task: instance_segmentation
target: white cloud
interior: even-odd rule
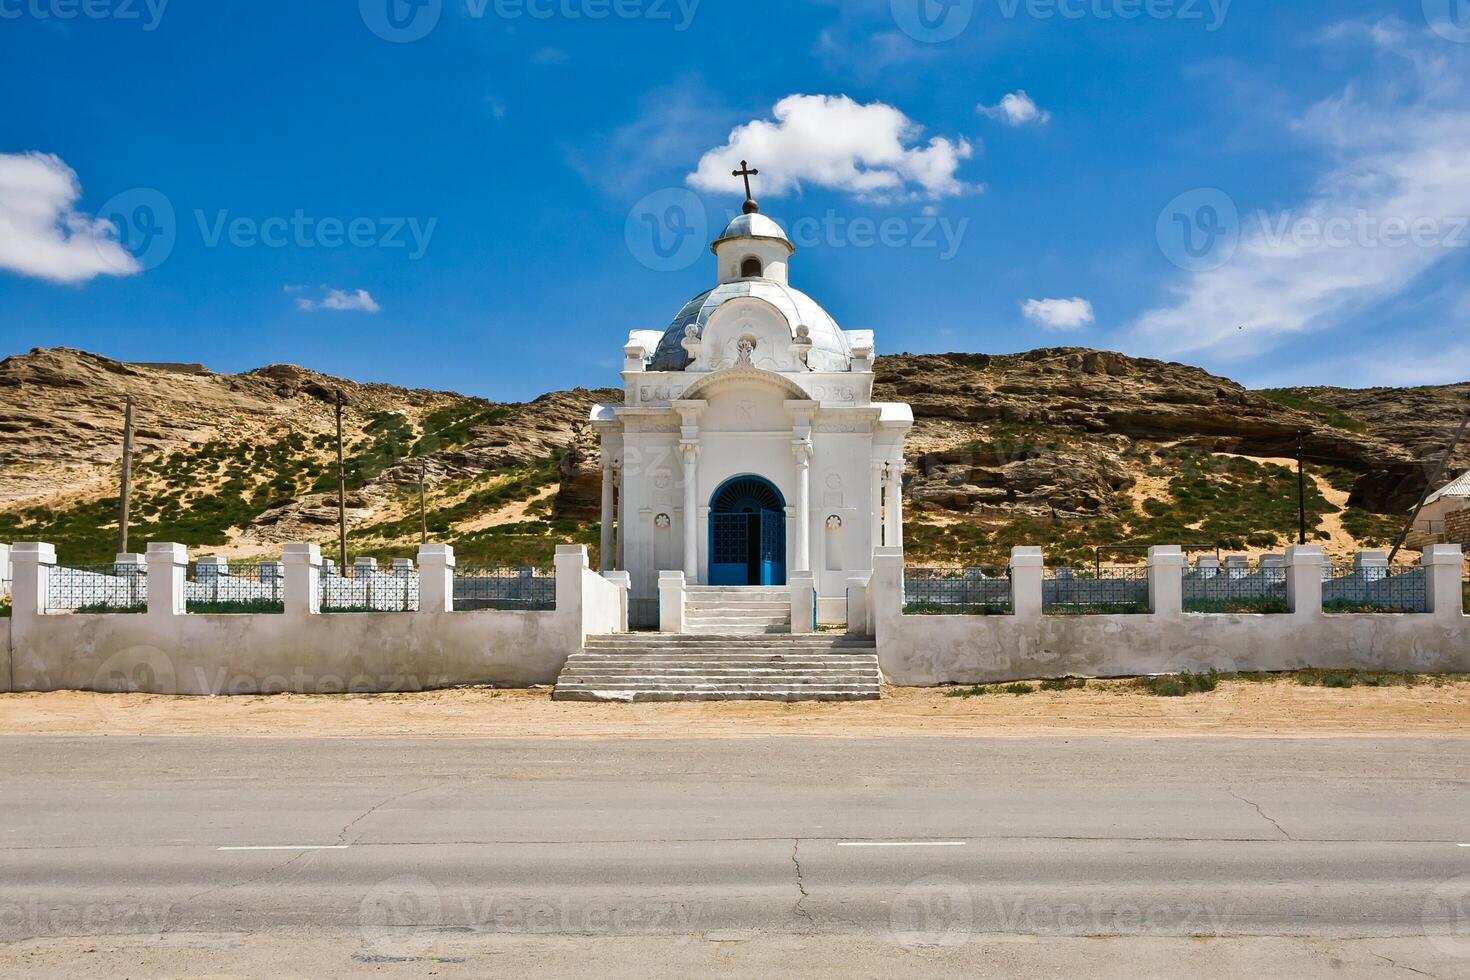
[[[378,313],[381,308],[371,295],[364,289],[349,291],[322,286],[323,294],[319,300],[304,296],[298,296],[296,301],[299,309],[307,312],[325,311]],[[286,287],[289,293],[299,291],[299,287]]]
[[[728,193],[740,185],[729,175],[745,159],[761,170],[756,196],[781,196],[810,183],[876,202],[952,197],[981,189],[956,177],[959,164],[974,154],[967,140],[936,137],[921,144],[922,128],[893,106],[877,102],[862,106],[846,96],[794,95],[783,98],[773,109],[774,121],[759,118],[734,128],[725,145],[706,153],[687,182],[703,190]]]
[[[117,228],[111,222],[84,214],[74,208],[82,192],[76,173],[56,155],[34,152],[0,155],[0,268],[57,283],[84,283],[100,275],[131,275],[142,271],[141,263],[117,241]]]
[[[1023,89],[1005,96],[994,106],[978,105],[977,110],[980,114],[1016,127],[1032,123],[1045,124],[1052,118],[1050,112],[1039,108]]]
[[[1022,304],[1022,311],[1026,318],[1050,331],[1067,331],[1076,330],[1091,324],[1095,318],[1093,306],[1088,300],[1081,298],[1070,299],[1029,299]]]
[[[1207,350],[1226,357],[1249,357],[1268,351],[1294,335],[1331,328],[1385,300],[1403,296],[1423,273],[1449,257],[1470,255],[1470,69],[1470,53],[1410,35],[1399,23],[1385,22],[1369,27],[1343,26],[1328,34],[1331,42],[1366,41],[1380,66],[1378,74],[1352,81],[1342,92],[1311,107],[1290,128],[1321,145],[1331,163],[1308,198],[1284,213],[1241,215],[1239,244],[1232,259],[1219,267],[1185,274],[1172,288],[1173,301],[1144,313],[1132,327],[1134,337],[1155,351],[1171,355]]]

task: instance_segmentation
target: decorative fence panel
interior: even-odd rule
[[[509,610],[536,611],[547,611],[556,609],[556,578],[554,570],[544,570],[531,567],[503,567],[495,568],[458,570],[454,578],[453,591],[453,607],[455,611]]]
[[[1149,589],[1146,567],[1105,567],[1099,568],[1046,568],[1043,580],[1043,613],[1054,615],[1145,614],[1149,612]]]
[[[973,568],[910,568],[905,570],[905,613],[909,615],[1008,615],[1014,613],[1009,570]]]
[[[1331,577],[1323,582],[1323,611],[1329,613],[1428,613],[1427,573],[1423,567],[1399,568],[1356,566],[1334,568]]]
[[[81,566],[56,566],[50,569],[43,609],[48,613],[142,613],[147,611],[147,573],[144,565],[105,564]]]
[[[284,613],[284,567],[278,562],[229,563],[202,560],[190,565],[185,584],[186,612],[201,614],[260,614]]]
[[[322,574],[319,586],[320,596],[319,609],[325,613],[407,612],[419,610],[419,576],[416,570],[380,571],[376,569],[354,566],[332,575]]]
[[[1283,564],[1214,567],[1185,570],[1182,583],[1182,601],[1184,612],[1221,614],[1228,613],[1289,613],[1285,568]]]

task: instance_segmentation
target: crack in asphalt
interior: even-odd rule
[[[1278,832],[1282,834],[1283,838],[1287,840],[1294,840],[1294,838],[1273,818],[1262,810],[1260,805],[1236,793],[1234,790],[1227,787],[1227,792],[1236,799],[1254,808],[1261,817],[1273,825]]]
[[[795,871],[795,883],[799,893],[799,897],[792,909],[796,915],[805,919],[811,932],[816,932],[816,927],[814,918],[804,904],[809,896],[804,883],[804,877],[799,858],[800,838],[793,838],[793,849],[791,858]]]
[[[425,786],[400,793],[383,800],[368,809],[345,825],[338,835],[337,841],[340,845],[349,843],[346,839],[348,833],[352,828],[382,807],[412,795],[426,791],[435,787]]]
[[[1370,949],[1366,951],[1371,955],[1388,963],[1392,968],[1409,972],[1418,975],[1430,977],[1434,980],[1440,980],[1439,976],[1432,973],[1399,963],[1391,958],[1387,956]]]

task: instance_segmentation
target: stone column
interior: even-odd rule
[[[618,631],[624,633],[629,632],[629,597],[631,589],[631,574],[625,570],[616,570],[604,574],[604,578],[620,590],[620,617]]]
[[[1149,549],[1147,562],[1148,572],[1150,610],[1153,615],[1164,616],[1179,616],[1182,612],[1182,578],[1185,559],[1180,546],[1154,546]]]
[[[614,547],[615,495],[616,491],[614,469],[609,460],[604,460],[601,467],[602,478],[601,497],[601,522],[599,556],[599,571],[606,572],[613,570],[615,563]]]
[[[887,466],[887,529],[884,543],[890,547],[903,548],[903,523],[902,490],[903,473],[905,468],[903,462],[900,461]]]
[[[679,448],[682,465],[683,493],[683,518],[682,523],[683,545],[683,579],[692,584],[699,582],[698,517],[698,461],[701,447],[696,442],[682,442]]]
[[[186,596],[185,591],[188,556],[187,548],[183,544],[156,542],[150,542],[146,556],[148,582],[147,615],[151,617],[184,615],[186,611]]]
[[[626,497],[627,485],[626,460],[615,461],[616,488],[616,519],[615,568],[626,569],[627,528],[628,513]]]
[[[659,609],[659,630],[663,633],[681,634],[684,630],[686,577],[684,572],[676,570],[662,570],[659,574],[658,587]]]
[[[809,441],[803,441],[792,445],[796,461],[797,491],[796,514],[796,549],[793,569],[794,573],[811,573],[811,531],[810,470],[813,448]]]
[[[871,548],[874,552],[879,548],[884,547],[882,513],[883,509],[882,502],[885,464],[879,460],[872,460],[871,465],[870,500],[871,516],[870,522]]]
[[[869,597],[869,586],[871,579],[871,573],[850,574],[846,583],[846,604],[847,632],[852,635],[867,636],[872,635],[872,627]]]
[[[1041,547],[1017,546],[1011,551],[1010,566],[1013,612],[1017,620],[1038,620],[1043,614],[1043,580],[1044,556]]]
[[[285,575],[284,607],[287,615],[314,615],[320,612],[320,579],[322,560],[319,546],[315,544],[289,543],[283,546],[283,560]]]
[[[456,560],[452,545],[425,543],[420,546],[418,553],[419,579],[419,612],[445,613],[453,611],[453,589]]]
[[[12,587],[12,614],[17,621],[17,625],[44,614],[51,573],[56,564],[56,553],[53,544],[38,542],[15,543],[10,553],[13,578]]]
[[[1462,547],[1458,544],[1438,544],[1427,546],[1423,554],[1422,563],[1425,569],[1428,613],[1457,620],[1464,616],[1462,583],[1463,561]]]
[[[1291,545],[1286,550],[1286,578],[1288,607],[1292,614],[1299,616],[1316,617],[1322,614],[1322,588],[1323,554],[1319,545]]]
[[[796,634],[809,634],[815,632],[815,599],[816,595],[813,576],[810,571],[794,571],[788,584],[791,610],[791,633]]]

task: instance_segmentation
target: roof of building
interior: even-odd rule
[[[733,299],[749,296],[769,303],[784,315],[792,331],[803,325],[809,328],[812,345],[807,364],[816,371],[847,371],[850,353],[846,337],[833,319],[815,300],[793,287],[769,279],[747,279],[726,283],[697,296],[684,306],[665,330],[649,367],[653,371],[685,370],[691,360],[682,345],[688,326],[695,325],[701,337],[708,319],[723,304]]]
[[[1445,497],[1470,497],[1470,470],[1453,480],[1425,499],[1426,505],[1437,501]]]
[[[737,238],[760,238],[777,240],[784,243],[794,252],[796,248],[790,241],[784,230],[777,222],[766,216],[757,212],[741,214],[732,220],[712,245],[714,249],[724,241]]]

